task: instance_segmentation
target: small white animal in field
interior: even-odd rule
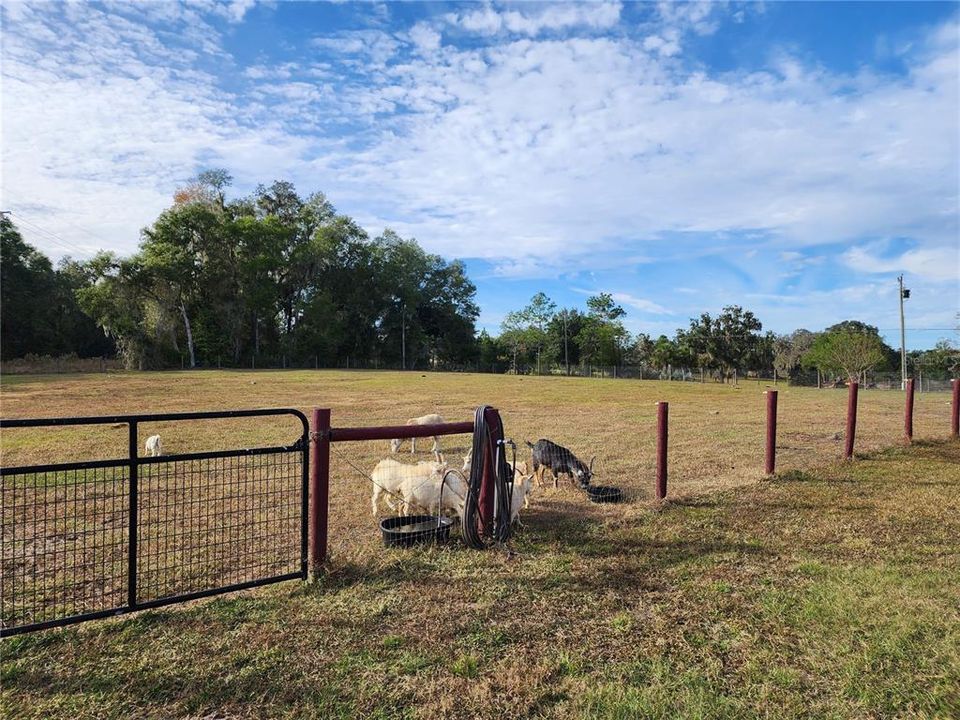
[[[511,507],[511,523],[521,524],[519,520],[519,514],[521,509],[529,506],[529,493],[531,492],[533,484],[533,475],[520,475],[518,469],[514,482]]]
[[[145,451],[151,456],[161,456],[163,451],[161,437],[160,435],[152,435],[147,438],[145,444]]]
[[[428,414],[423,416],[410,419],[406,421],[405,425],[426,425],[441,424],[445,422],[444,418],[438,414]],[[432,450],[438,462],[441,460],[440,455],[440,444],[437,436],[434,436]],[[396,438],[391,440],[391,452],[397,453],[405,440]],[[417,438],[411,438],[411,453],[416,453],[416,442]]]
[[[529,508],[529,495],[531,491],[532,483],[528,482],[534,477],[529,471],[528,464],[524,461],[517,461],[514,470],[514,500],[516,505],[516,498],[519,497],[523,500],[523,508]],[[467,454],[464,458],[462,469],[463,475],[469,478],[472,465],[472,448],[470,448]],[[516,520],[519,513],[519,507],[516,511],[512,510],[511,519]],[[518,493],[518,488],[523,488],[521,489]]]

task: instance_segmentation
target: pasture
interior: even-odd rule
[[[329,570],[310,587],[296,582],[2,641],[2,710],[19,717],[568,717],[948,717],[960,715],[960,443],[947,441],[950,397],[945,393],[917,395],[912,448],[902,448],[903,395],[897,392],[861,391],[856,463],[841,464],[846,392],[778,386],[779,390],[778,477],[763,481],[764,386],[747,380],[739,385],[387,372],[211,372],[5,377],[0,392],[0,414],[7,418],[273,407],[330,407],[334,426],[395,424],[430,411],[452,420],[468,420],[479,403],[499,407],[508,435],[521,442],[548,436],[587,459],[596,454],[596,482],[625,488],[626,504],[594,506],[568,484],[535,491],[509,550],[478,553],[459,546],[389,551],[381,548],[365,473],[390,452],[386,441],[334,445],[331,461]],[[126,430],[106,427],[3,431],[4,466],[124,456]],[[260,420],[144,425],[140,437],[160,432],[167,454],[285,443],[298,433],[293,424]],[[660,508],[653,503],[655,401],[670,401],[669,502]],[[441,438],[446,458],[457,467],[468,437]]]

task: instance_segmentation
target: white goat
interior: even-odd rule
[[[458,516],[462,515],[467,491],[466,484],[457,472],[440,463],[430,462],[420,462],[414,465],[405,464],[389,458],[380,461],[371,474],[373,484],[371,500],[372,513],[376,517],[381,494],[390,510],[399,514],[406,514],[413,508],[439,514],[447,512]]]
[[[441,424],[445,422],[444,418],[438,414],[428,414],[423,416],[412,418],[406,421],[405,425],[426,425]],[[438,462],[441,460],[440,451],[440,444],[437,436],[433,436],[433,445],[432,450]],[[391,450],[394,454],[398,452],[404,441],[403,439],[396,438],[391,440]],[[411,438],[411,453],[416,453],[416,444],[417,438]]]
[[[157,434],[147,437],[145,444],[145,452],[153,457],[163,455],[161,436]]]
[[[513,488],[511,508],[511,523],[519,523],[519,513],[522,508],[526,508],[529,504],[529,500],[528,496],[533,486],[533,475],[520,475],[517,470],[516,473]]]
[[[533,474],[529,474],[529,467],[525,461],[517,461],[514,470],[514,484],[513,497],[515,506],[518,495],[523,501],[523,508],[529,508],[529,494],[532,488],[532,482]],[[464,458],[462,469],[464,476],[469,478],[472,464],[472,448],[470,448],[467,454]],[[511,520],[516,521],[519,512],[519,508],[511,513]],[[524,488],[521,493],[517,491],[522,485]]]

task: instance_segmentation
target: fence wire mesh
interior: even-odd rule
[[[127,467],[96,468],[18,473],[2,477],[2,579],[0,583],[0,621],[4,628],[41,623],[79,614],[107,611],[125,604],[127,597],[127,549],[129,518],[129,476]]]
[[[141,603],[298,572],[300,567],[302,458],[299,453],[277,453],[169,461],[140,465],[138,495],[137,602]]]
[[[306,433],[289,446],[211,451],[187,454],[0,468],[2,543],[0,585],[0,628],[5,634],[115,613],[242,587],[306,575]],[[4,421],[5,425],[29,427],[33,437],[43,442],[46,421]],[[210,413],[211,418],[229,419],[229,413]],[[84,428],[83,419],[73,425]]]

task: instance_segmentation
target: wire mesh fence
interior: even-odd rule
[[[2,578],[0,582],[2,628],[9,628],[49,622],[76,615],[109,611],[126,604],[128,591],[129,475],[127,466],[41,471],[25,470],[3,475],[2,482]]]
[[[119,613],[238,588],[306,576],[306,490],[307,450],[305,417],[288,410],[302,421],[302,435],[289,445],[139,458],[139,422],[232,417],[230,412],[169,415],[3,421],[3,427],[42,427],[59,423],[80,426],[119,422],[129,424],[129,458],[0,468],[0,518],[2,522],[2,579],[0,583],[0,631],[5,635]],[[266,416],[285,412],[265,411]],[[243,417],[257,416],[248,410]]]
[[[141,466],[138,486],[137,551],[137,604],[295,573],[300,571],[302,511],[301,500],[302,454],[297,452],[272,452],[260,454],[152,462]]]

